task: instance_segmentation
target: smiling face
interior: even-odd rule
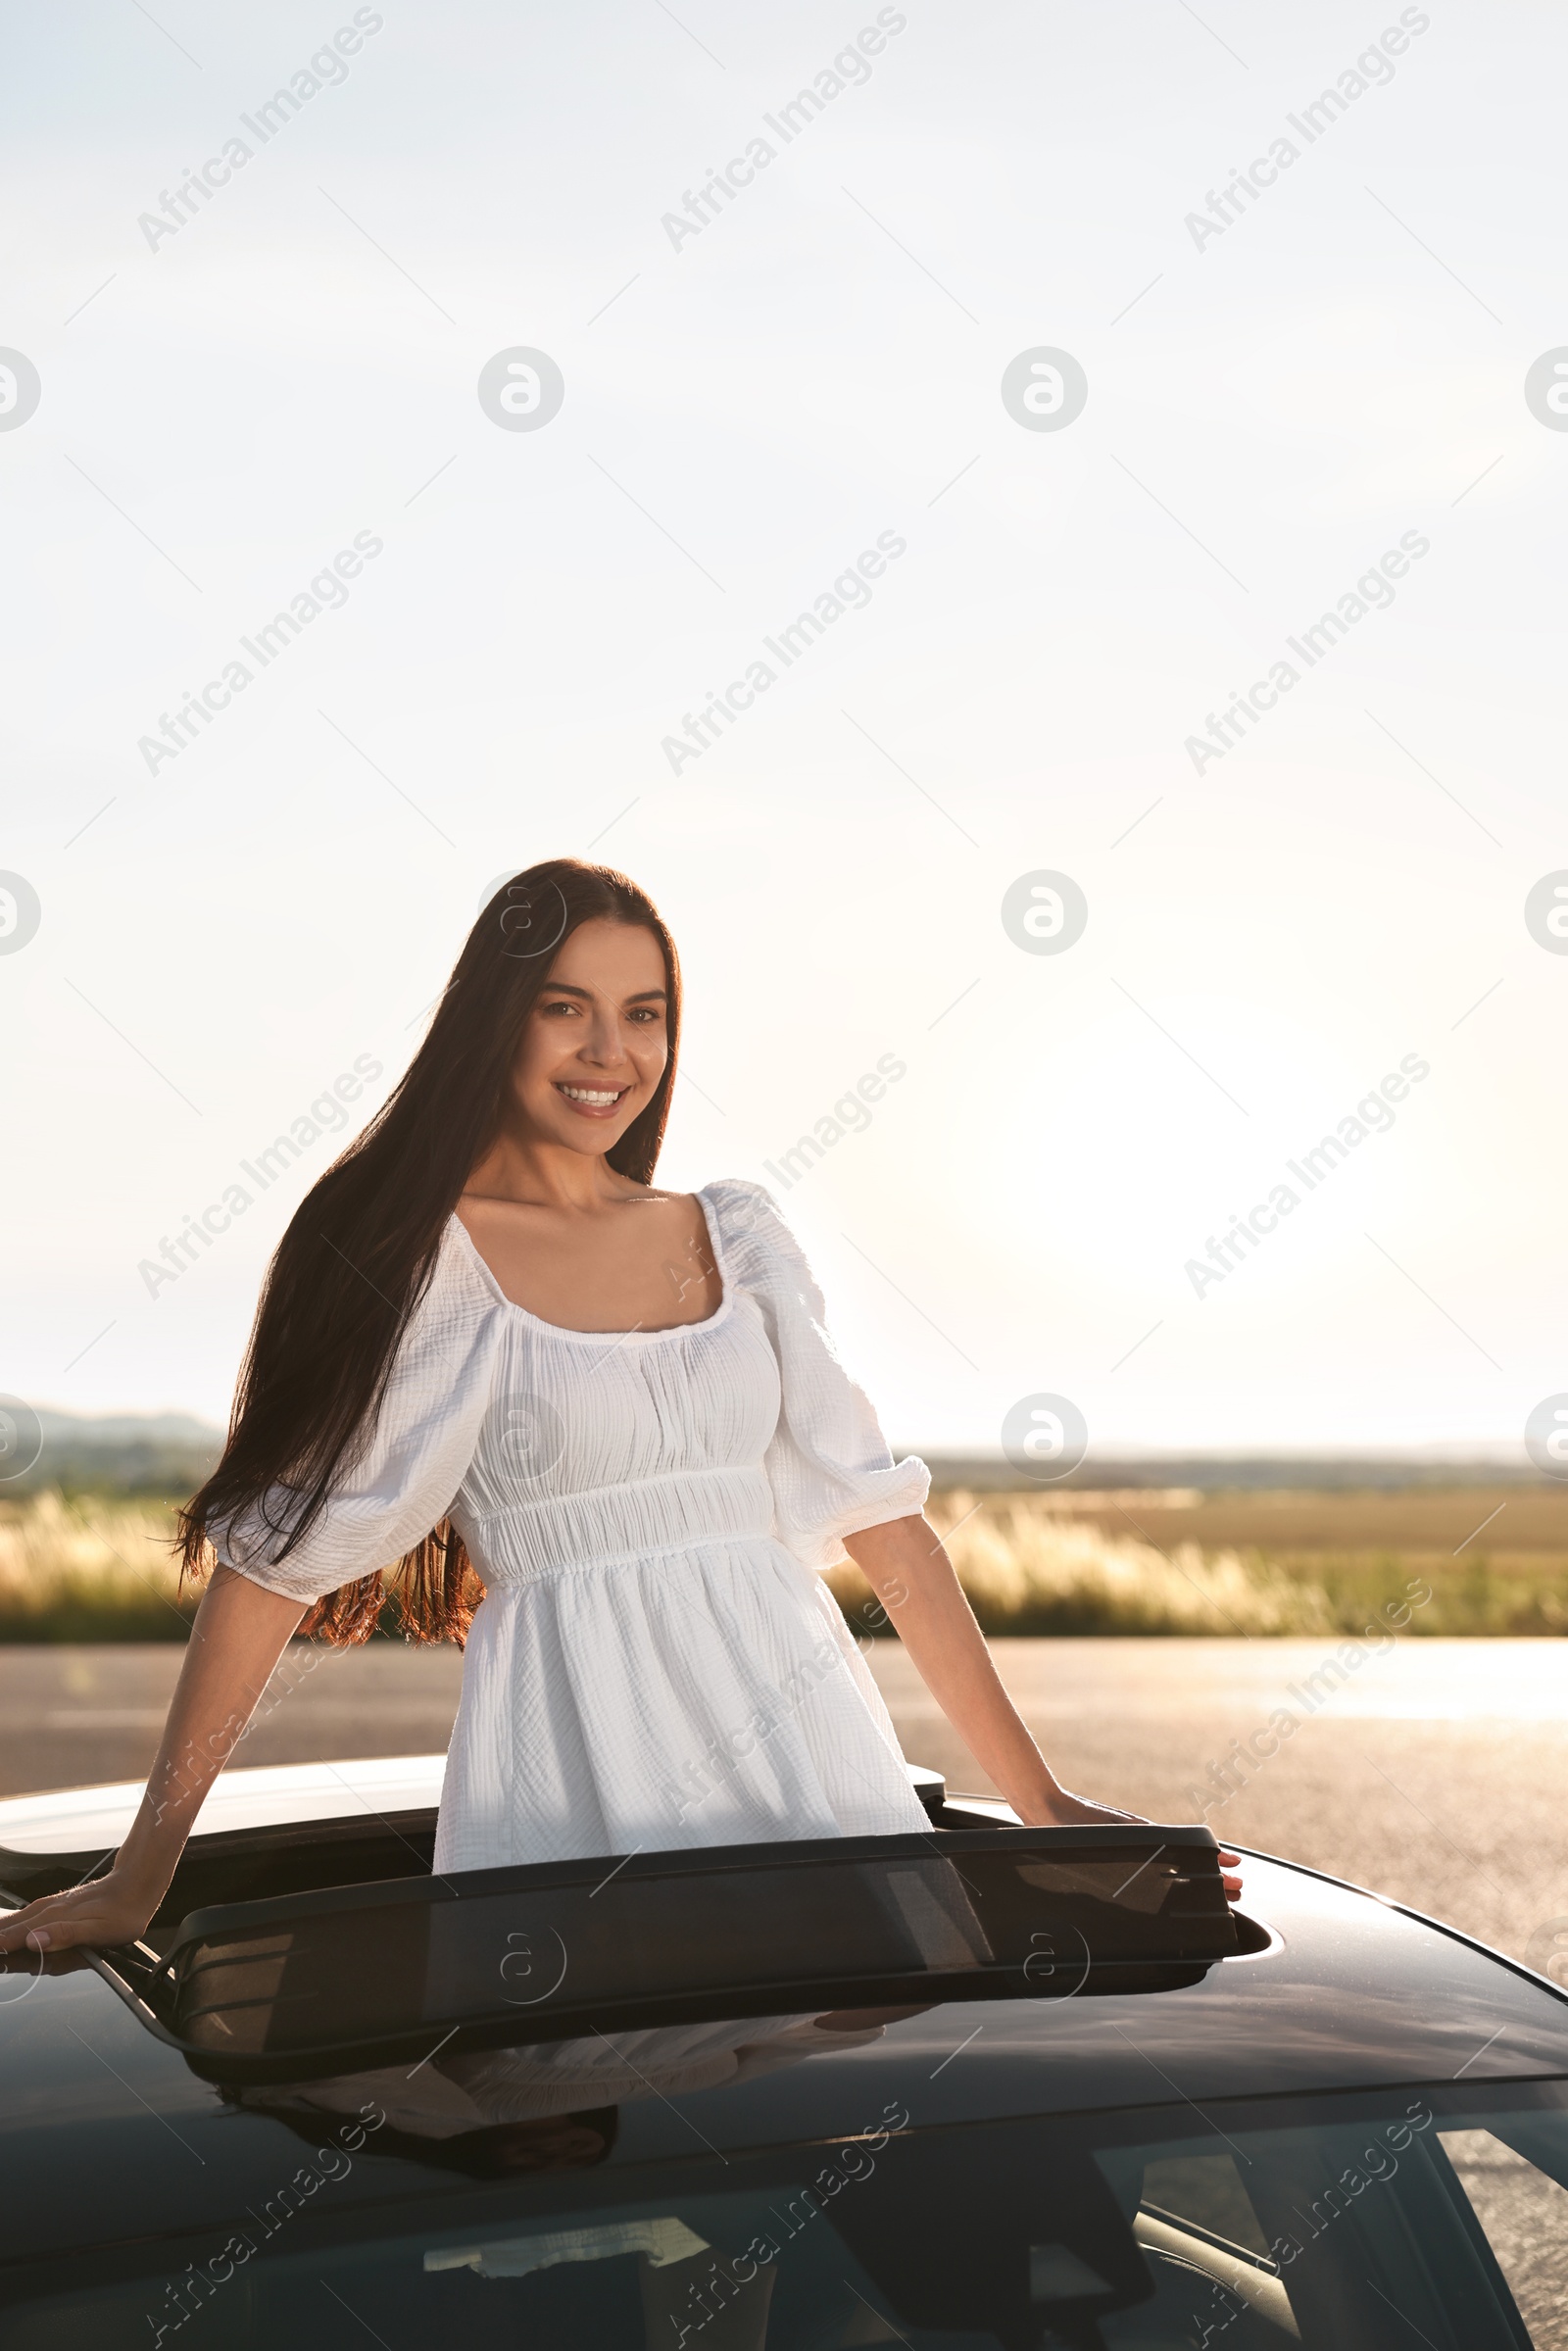
[[[584,922],[564,942],[522,1032],[511,1071],[512,1098],[530,1137],[598,1156],[612,1149],[655,1095],[668,1058],[667,983],[660,942],[650,930],[606,919]]]

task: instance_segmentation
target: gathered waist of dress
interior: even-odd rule
[[[709,1543],[768,1538],[773,1530],[773,1499],[764,1470],[760,1465],[690,1469],[663,1473],[567,1494],[514,1498],[480,1511],[464,1495],[456,1511],[486,1583],[504,1587],[584,1569],[612,1565]]]

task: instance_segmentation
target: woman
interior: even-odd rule
[[[767,1838],[924,1830],[881,1695],[816,1570],[855,1558],[956,1729],[1026,1823],[1125,1821],[1060,1788],[1005,1694],[940,1543],[921,1514],[929,1473],[912,1458],[895,1466],[868,1404],[831,1352],[809,1270],[764,1191],[731,1180],[684,1197],[653,1188],[676,1063],[680,995],[674,945],[647,895],[614,872],[563,858],[535,866],[495,896],[469,937],[423,1045],[385,1106],[301,1204],[269,1270],[222,1461],[182,1514],[182,1559],[194,1574],[214,1563],[141,1810],[107,1874],[9,1918],[0,1948],[118,1944],[142,1933],[163,1897],[197,1811],[293,1634],[367,1639],[393,1584],[416,1639],[469,1638],[436,1837],[435,1871]]]

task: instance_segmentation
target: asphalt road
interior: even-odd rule
[[[992,1645],[1004,1680],[1061,1780],[1078,1790],[1168,1821],[1207,1816],[1221,1836],[1313,1865],[1393,1895],[1540,1965],[1561,1921],[1560,1981],[1568,1977],[1568,1647],[1555,1641],[1402,1641],[1382,1658],[1349,1650],[1330,1669],[1331,1645],[1307,1641],[999,1641]],[[161,1646],[0,1647],[0,1793],[137,1777],[147,1771],[181,1650]],[[280,1670],[235,1761],[260,1764],[434,1750],[445,1744],[457,1699],[461,1658],[385,1643],[355,1652],[296,1651]],[[990,1791],[898,1646],[890,1641],[868,1650],[909,1758],[944,1769],[954,1789]],[[1238,1766],[1255,1733],[1274,1753]],[[1233,1793],[1210,1775],[1229,1761]]]

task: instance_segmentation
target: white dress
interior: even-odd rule
[[[842,1537],[921,1509],[930,1473],[913,1457],[895,1465],[867,1398],[843,1368],[823,1328],[821,1298],[800,1249],[761,1186],[725,1179],[699,1192],[722,1284],[721,1304],[708,1321],[654,1332],[585,1333],[550,1325],[506,1298],[459,1218],[449,1221],[431,1281],[402,1339],[373,1434],[302,1543],[277,1563],[278,1541],[250,1513],[219,1533],[218,1556],[265,1588],[307,1601],[392,1563],[449,1514],[487,1589],[468,1641],[435,1842],[436,1871],[766,1839],[924,1830],[887,1709],[835,1601],[815,1573],[845,1560]],[[268,1497],[274,1525],[290,1497]]]

